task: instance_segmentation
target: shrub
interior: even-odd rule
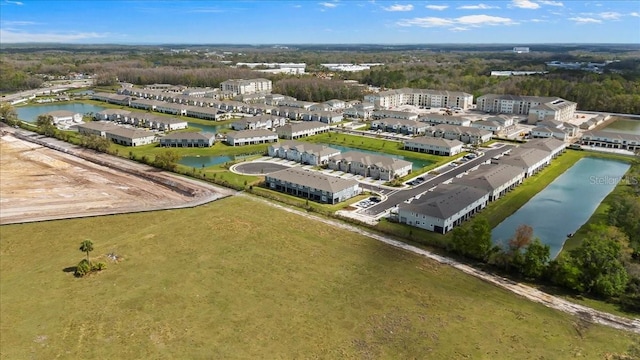
[[[92,271],[92,267],[91,263],[87,259],[83,259],[83,260],[79,262],[74,273],[75,277],[82,277],[91,272]]]
[[[106,263],[102,262],[98,262],[94,264],[92,264],[91,271],[101,271],[106,269],[107,267]]]

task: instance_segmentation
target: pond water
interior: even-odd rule
[[[640,119],[633,120],[631,119],[619,119],[606,126],[603,131],[623,133],[638,135],[640,135]]]
[[[178,163],[186,166],[198,168],[207,167],[220,164],[234,160],[234,156],[183,156]]]
[[[506,245],[518,226],[525,224],[531,226],[534,231],[534,236],[550,246],[552,259],[561,251],[568,234],[573,234],[588,220],[601,202],[614,188],[629,168],[629,164],[610,160],[590,158],[583,158],[531,199],[521,208],[493,229],[492,235],[494,244]]]
[[[59,104],[55,104],[31,106],[16,107],[16,112],[19,119],[26,122],[35,123],[38,116],[53,111],[65,110],[83,114],[92,113],[96,113],[106,109],[106,108],[94,105],[81,103],[63,103]]]
[[[412,162],[413,166],[412,165],[412,170],[418,170],[433,163],[431,161],[425,160],[397,155],[382,153],[374,151],[365,150],[344,146],[339,145],[322,143],[317,143],[319,144],[327,146],[341,151],[342,153],[350,151],[356,151],[365,153],[370,154],[381,155]]]
[[[219,133],[221,129],[229,128],[231,127],[231,123],[212,125],[203,124],[192,122],[188,122],[188,127],[191,128],[193,127],[202,129],[199,131],[203,132],[214,133],[216,134]]]

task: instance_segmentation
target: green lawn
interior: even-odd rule
[[[2,226],[0,248],[0,359],[81,359],[176,359],[279,358],[482,359],[602,359],[611,353],[625,353],[638,336],[591,324],[525,300],[452,269],[346,231],[331,228],[245,198],[233,197],[198,208]],[[91,256],[96,260],[113,251],[125,259],[98,274],[78,280],[67,270],[85,256],[78,249],[80,242],[88,237],[96,244]]]

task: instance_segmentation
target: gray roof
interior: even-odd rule
[[[298,152],[315,154],[318,156],[327,156],[334,155],[340,153],[340,150],[335,149],[324,145],[296,141],[294,140],[284,140],[278,145],[271,145],[274,147],[279,147],[289,149],[296,149]]]
[[[410,204],[401,203],[400,209],[440,219],[447,219],[462,210],[469,205],[487,195],[489,192],[483,189],[470,186],[455,184],[443,184],[437,186],[433,192],[427,192],[418,199],[413,200]]]
[[[215,134],[211,133],[201,132],[177,132],[166,135],[161,139],[176,140],[184,140],[182,139],[191,140],[197,140],[201,139],[208,140],[215,138]]]
[[[307,121],[309,122],[294,123],[290,123],[283,126],[279,128],[279,129],[291,131],[292,133],[307,130],[311,130],[319,128],[327,128],[330,126],[325,123],[320,122],[316,121]]]
[[[245,130],[230,132],[226,135],[229,137],[236,138],[251,138],[249,137],[273,136],[277,137],[276,133],[272,131],[264,129],[256,129],[254,130]]]
[[[451,140],[443,138],[435,137],[424,137],[416,137],[409,140],[404,140],[404,144],[416,143],[421,144],[435,146],[451,148],[463,145],[464,143],[458,140]]]
[[[517,177],[524,174],[524,170],[520,167],[504,164],[490,164],[486,165],[482,165],[475,171],[469,173],[469,175],[454,179],[453,183],[475,187],[489,191],[492,191],[510,182]]]
[[[562,149],[566,147],[566,143],[560,140],[553,138],[542,138],[538,139],[533,139],[524,144],[520,145],[521,148],[536,148],[547,151],[553,152],[559,149]]]
[[[536,164],[551,154],[549,151],[542,150],[537,148],[525,148],[519,147],[511,151],[510,155],[506,155],[500,158],[499,162],[515,166],[519,166],[523,168],[527,169]]]
[[[489,131],[473,127],[464,126],[460,126],[447,124],[440,124],[433,127],[432,129],[435,131],[451,132],[461,134],[471,134],[475,135],[480,136],[492,135],[493,134]]]
[[[364,164],[368,166],[374,165],[378,167],[392,170],[396,170],[404,168],[408,166],[412,166],[411,162],[390,157],[386,156],[366,153],[362,152],[354,151],[349,151],[333,157],[334,160],[344,160],[354,162],[359,162]]]
[[[351,179],[345,179],[327,175],[317,172],[293,167],[268,174],[265,178],[270,178],[310,187],[315,189],[332,193],[335,193],[358,185],[358,181]]]
[[[404,126],[409,126],[417,128],[422,128],[431,126],[417,120],[402,119],[390,118],[383,118],[381,119],[372,121],[372,125],[374,123],[383,123],[387,124],[387,126],[397,125]]]
[[[117,127],[108,130],[106,133],[127,138],[133,139],[146,137],[155,136],[155,133],[150,131],[138,128],[126,128],[117,126]]]
[[[600,138],[617,139],[621,141],[623,140],[630,141],[636,141],[636,142],[640,141],[640,135],[624,133],[613,132],[605,131],[590,131],[584,133],[582,137],[585,138]]]
[[[124,115],[132,113],[130,112],[132,111],[121,109],[106,109],[99,112],[98,113],[98,114],[109,115],[115,114]]]
[[[113,129],[118,128],[119,127],[112,122],[98,121],[92,121],[83,124],[79,124],[77,125],[78,129],[85,129],[97,131],[107,131]]]
[[[80,113],[64,110],[58,110],[54,111],[51,111],[44,114],[45,115],[49,115],[55,117],[64,117],[73,116]]]

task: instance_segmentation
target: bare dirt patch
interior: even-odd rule
[[[207,198],[211,201],[222,196],[206,184],[198,185],[173,175],[162,173],[153,176],[175,177],[170,181],[183,182],[193,191],[193,196],[177,191],[146,178],[134,175],[112,168],[94,163],[67,153],[61,152],[16,138],[10,134],[0,137],[0,224],[14,223],[55,219],[152,210],[177,207],[184,207]],[[119,158],[112,160],[120,162],[119,166],[123,166]],[[134,168],[140,164],[130,164]],[[102,154],[95,156],[110,157]]]

